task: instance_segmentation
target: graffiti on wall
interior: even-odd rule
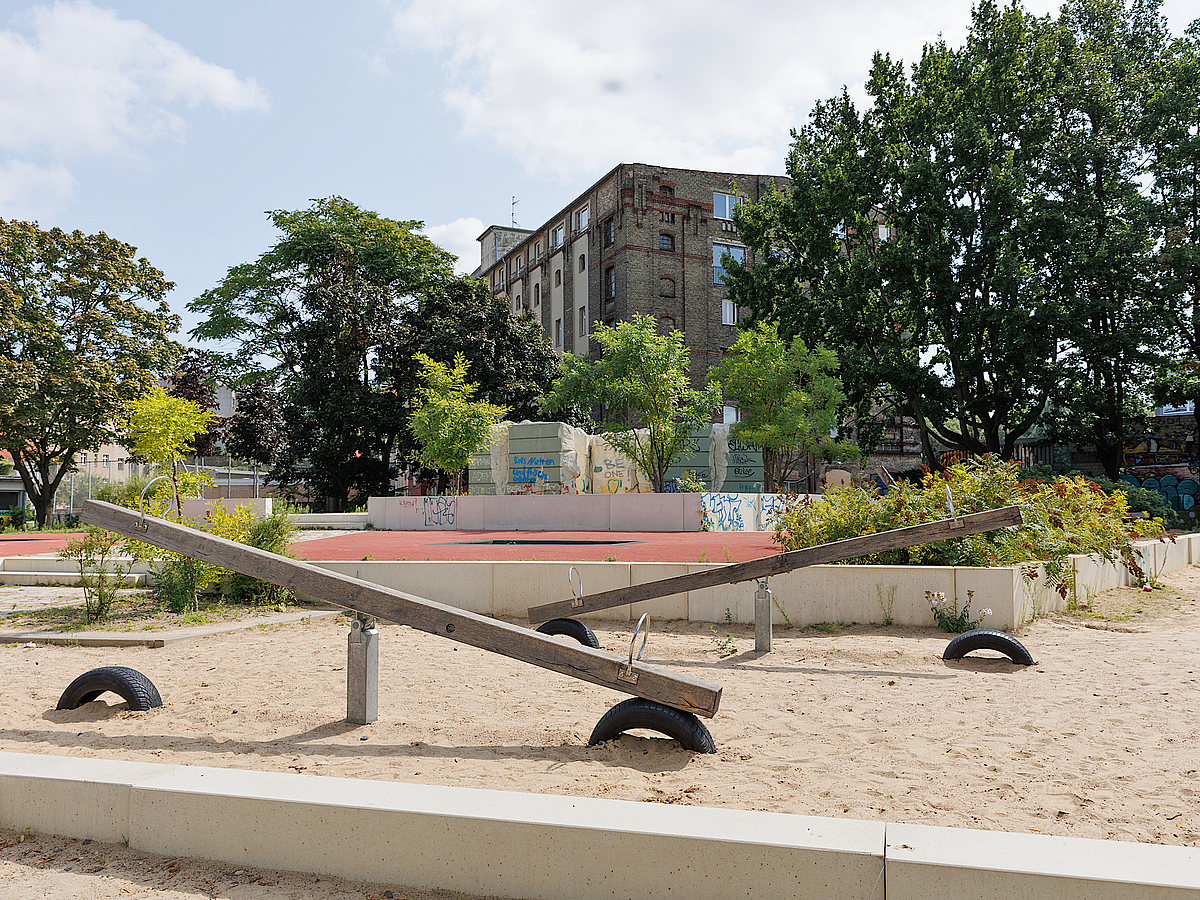
[[[777,512],[781,511],[786,505],[783,496],[776,494],[762,494],[761,499],[761,507],[759,517],[759,530],[771,530],[774,526],[774,518]]]
[[[1144,475],[1141,479],[1134,474],[1126,473],[1121,476],[1121,481],[1132,486],[1154,491],[1163,495],[1171,507],[1177,511],[1191,510],[1200,500],[1200,482],[1192,478],[1180,478],[1170,473]]]
[[[548,476],[545,470],[548,467],[557,467],[558,463],[553,458],[532,456],[514,456],[510,480],[514,483],[532,483],[540,481],[546,481]]]
[[[702,512],[707,529],[713,531],[745,531],[743,515],[743,495],[720,493],[703,493],[701,497]],[[746,501],[751,517],[753,516],[753,496],[748,496]]]
[[[1144,434],[1131,437],[1125,442],[1124,453],[1124,467],[1131,469],[1150,467],[1186,467],[1193,474],[1200,474],[1200,458],[1197,454],[1197,443],[1192,432],[1181,435]]]
[[[622,457],[593,459],[592,493],[607,494],[616,494],[636,491],[635,473],[630,462]]]
[[[426,527],[453,527],[455,522],[456,498],[452,496],[427,496],[423,497],[424,505],[424,517]]]

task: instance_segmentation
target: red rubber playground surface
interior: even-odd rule
[[[298,542],[289,548],[296,558],[311,560],[382,560],[503,561],[508,560],[718,563],[745,561],[779,553],[781,548],[772,542],[770,533],[758,532],[552,532],[522,531],[451,531],[423,532],[370,530]],[[0,557],[54,553],[62,549],[74,534],[56,533],[0,536]]]
[[[292,545],[292,553],[299,558],[313,560],[390,560],[499,561],[514,560],[656,562],[740,562],[780,553],[768,532],[603,532],[472,531],[413,532],[409,531],[365,531],[357,533],[312,540]]]

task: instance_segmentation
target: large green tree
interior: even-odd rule
[[[620,323],[613,327],[597,325],[591,337],[600,345],[603,354],[595,361],[568,353],[563,357],[563,369],[544,405],[548,411],[594,406],[602,408],[601,426],[607,441],[635,462],[651,479],[655,491],[662,491],[668,467],[685,450],[691,431],[710,420],[715,409],[722,403],[719,389],[712,385],[700,392],[691,387],[688,371],[689,359],[680,330],[659,333],[654,317],[635,315],[633,321]]]
[[[1149,149],[1149,168],[1154,180],[1156,236],[1160,243],[1157,272],[1160,304],[1165,320],[1165,346],[1170,352],[1157,386],[1156,400],[1173,404],[1193,403],[1200,430],[1200,316],[1195,306],[1200,293],[1200,20],[1192,24],[1186,35],[1173,41],[1163,56],[1144,121],[1144,137]]]
[[[0,220],[0,355],[5,361],[0,384],[0,446],[11,454],[41,527],[52,509],[56,490],[80,450],[93,450],[118,439],[121,419],[127,405],[168,373],[182,348],[169,337],[180,325],[163,298],[173,285],[130,246],[105,235],[40,229],[36,223]]]
[[[1055,89],[1049,104],[1056,126],[1043,185],[1058,236],[1050,284],[1068,311],[1057,334],[1064,368],[1059,402],[1051,419],[1055,435],[1064,441],[1093,445],[1108,478],[1117,479],[1123,460],[1124,442],[1132,424],[1149,411],[1148,383],[1157,354],[1156,332],[1162,312],[1155,287],[1155,208],[1145,184],[1152,177],[1147,167],[1145,114],[1156,88],[1168,37],[1156,0],[1136,0],[1128,8],[1123,0],[1068,0],[1056,24]]]
[[[340,509],[353,499],[386,493],[396,472],[393,458],[404,427],[404,395],[397,394],[380,372],[380,353],[399,338],[406,310],[453,278],[451,257],[418,232],[421,222],[389,220],[337,196],[296,211],[277,210],[269,214],[281,237],[255,261],[233,267],[221,283],[189,304],[189,308],[208,317],[191,333],[194,338],[233,343],[235,350],[223,360],[234,375],[270,374],[280,383],[287,436],[271,476],[285,484],[305,484],[328,508]]]
[[[977,5],[965,45],[954,49],[942,41],[927,46],[913,69],[877,53],[866,88],[873,106],[861,114],[847,93],[816,105],[806,126],[796,132],[787,161],[791,190],[736,209],[740,233],[763,261],[748,267],[731,264],[731,293],[738,304],[779,323],[781,335],[828,346],[838,355],[846,391],[865,422],[873,409],[891,408],[916,420],[926,461],[936,466],[935,441],[950,448],[1011,457],[1015,442],[1035,425],[1057,385],[1055,332],[1062,312],[1046,281],[1053,241],[1038,198],[1053,123],[1048,110],[1053,53],[1053,29],[1014,6],[1001,10],[988,0]]]
[[[819,459],[845,458],[856,453],[852,444],[832,438],[840,429],[845,398],[836,374],[838,361],[832,352],[823,347],[807,348],[798,336],[789,343],[779,338],[777,324],[763,322],[742,332],[721,363],[707,372],[708,381],[719,386],[726,399],[736,403],[740,418],[730,431],[738,440],[763,448],[764,490],[774,492],[785,482],[793,480],[811,455]]]

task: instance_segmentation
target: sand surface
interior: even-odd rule
[[[947,636],[932,629],[856,626],[827,631],[776,627],[774,652],[757,654],[751,627],[654,622],[644,660],[724,685],[721,709],[708,724],[719,752],[698,756],[650,735],[631,736],[597,747],[585,746],[594,724],[622,695],[400,626],[381,626],[379,721],[371,726],[345,725],[346,626],[338,618],[217,636],[155,649],[1,646],[0,661],[7,683],[0,705],[0,750],[163,762],[760,810],[813,815],[1200,846],[1200,648],[1200,567],[1162,577],[1168,589],[1144,595],[1128,590],[1101,596],[1092,606],[1109,618],[1062,617],[1039,620],[1018,635],[1039,663],[1026,669],[999,657],[943,662]],[[96,889],[83,890],[63,859],[79,851],[53,838],[34,855],[0,832],[0,896],[108,898],[99,888],[110,869],[88,874]],[[192,886],[178,896],[261,897],[383,896],[382,888],[340,882],[317,894],[311,876],[269,874],[229,887],[231,866],[189,861]],[[151,677],[165,700],[163,709],[129,712],[114,694],[74,711],[54,711],[58,696],[70,681],[91,667],[129,665]],[[633,626],[599,623],[594,626],[604,650],[625,654]],[[167,862],[149,860],[119,896],[150,896],[149,876],[165,877]],[[300,878],[275,894],[256,882]],[[74,887],[42,881],[50,873]],[[389,887],[397,898],[421,896]]]

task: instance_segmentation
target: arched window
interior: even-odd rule
[[[674,252],[675,248],[675,241],[674,236],[668,233],[661,233],[659,239],[659,249],[665,251]]]
[[[555,285],[556,287],[561,286],[562,281],[561,276],[561,269],[556,269],[554,277]]]
[[[533,294],[534,300],[533,302],[535,307],[540,305],[540,284],[534,283],[534,292]]]
[[[660,284],[659,297],[674,298],[676,295],[676,290],[675,281],[671,276],[660,276]]]
[[[586,269],[586,258],[585,254],[581,254],[578,259],[578,272],[583,273]]]

